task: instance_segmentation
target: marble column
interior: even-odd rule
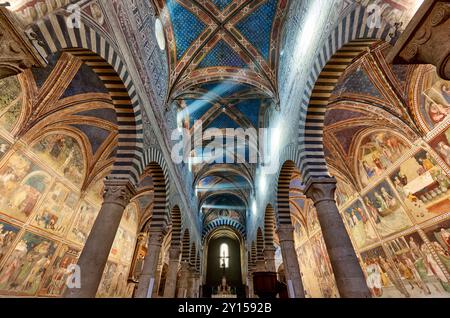
[[[277,233],[279,238],[283,261],[290,298],[303,298],[305,297],[302,280],[301,279],[300,270],[297,255],[295,248],[294,239],[293,233],[294,229],[292,225],[283,224],[278,226]]]
[[[178,293],[177,298],[188,298],[188,293],[187,295],[189,280],[188,282],[189,274],[189,263],[185,261],[181,261],[180,279]]]
[[[160,287],[162,271],[162,265],[161,254],[160,256],[155,273],[155,278],[154,287],[152,293],[152,297],[150,298],[158,298],[158,294]]]
[[[253,279],[253,272],[249,270],[247,278],[248,282],[248,298],[255,298],[254,294]]]
[[[366,280],[345,227],[341,216],[339,213],[335,200],[336,180],[333,178],[321,178],[319,179],[313,179],[306,185],[305,192],[308,198],[312,199],[316,208],[319,221],[333,270],[340,296],[344,298],[369,298],[371,295],[366,283]]]
[[[265,265],[266,271],[271,272],[276,272],[275,257],[275,250],[276,252],[275,246],[266,246],[264,250],[265,261]]]
[[[177,277],[178,269],[180,261],[180,248],[170,248],[169,253],[169,264],[168,269],[165,286],[164,293],[164,298],[175,298]]]
[[[200,277],[201,277],[199,272],[197,271],[195,271],[194,276],[194,282],[193,297],[191,298],[199,298],[200,290]]]
[[[139,282],[138,287],[136,293],[136,298],[151,298],[153,291],[156,287],[156,282],[157,268],[159,260],[161,249],[163,237],[163,233],[159,231],[151,231],[149,234],[148,248],[146,257],[145,258],[142,272],[139,278]]]
[[[110,252],[114,240],[125,209],[135,192],[134,188],[128,181],[110,179],[105,181],[104,196],[103,194],[104,201],[92,228],[81,254],[77,264],[80,270],[81,288],[77,288],[67,289],[64,295],[65,298],[95,298]]]
[[[190,298],[195,298],[195,289],[196,281],[195,272],[195,268],[191,266],[190,266],[189,270],[188,279],[188,286],[187,297]]]

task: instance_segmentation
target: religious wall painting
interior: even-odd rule
[[[434,67],[426,70],[422,76],[422,83],[423,87],[420,88],[422,93],[419,99],[420,105],[420,111],[426,122],[430,128],[434,127],[445,119],[450,112],[450,82],[441,79],[438,75]]]
[[[46,196],[43,202],[39,208],[32,221],[32,224],[55,234],[62,235],[66,233],[71,222],[79,199],[79,196],[71,191],[65,186],[62,183],[56,182]]]
[[[382,175],[385,170],[392,166],[403,154],[409,147],[406,142],[396,135],[386,132],[376,132],[378,133],[373,133],[366,136],[362,139],[358,148],[359,149],[358,160],[358,167],[361,185],[365,188],[374,179]]]
[[[391,174],[390,178],[397,192],[404,203],[412,214],[415,220],[419,223],[443,213],[450,211],[450,179],[429,152],[422,150],[401,164],[399,168],[395,172]]]
[[[413,225],[412,223],[391,186],[389,185],[388,181],[382,181],[365,195],[363,199],[368,214],[374,221],[375,229],[377,230],[378,234],[384,237],[405,229]]]
[[[45,137],[33,145],[33,150],[47,162],[48,162],[53,169],[64,176],[78,186],[83,182],[83,178],[85,173],[85,160],[80,146],[77,140],[71,136],[60,134],[52,134]]]
[[[435,138],[430,142],[430,145],[437,153],[447,165],[449,168],[450,166],[450,128],[449,128],[441,134]]]
[[[383,247],[379,246],[361,254],[363,269],[366,276],[366,283],[373,297],[379,298],[381,297],[385,298],[400,297],[409,297],[410,295],[403,283],[402,279],[395,265],[392,261],[386,254]]]
[[[437,265],[436,261],[429,249],[418,233],[414,233],[401,237],[399,237],[386,243],[386,248],[402,279],[404,285],[407,290],[409,295],[414,298],[423,297],[450,297],[450,291],[448,281],[445,275],[439,275],[443,272]]]
[[[65,289],[67,285],[67,281],[72,270],[71,266],[75,265],[77,263],[80,252],[77,248],[74,248],[63,244],[57,253],[54,261],[47,273],[45,278],[40,288],[39,293],[40,296],[44,296],[57,297],[62,296]]]
[[[445,281],[444,276],[446,276],[446,278],[450,278],[450,220],[446,220],[438,224],[428,227],[424,231],[433,249],[433,251],[438,259],[437,260],[445,272],[441,273],[439,272],[438,267],[434,266],[434,271],[438,274],[442,281]],[[445,282],[450,284],[450,279]],[[437,265],[436,263],[431,265]]]
[[[355,191],[351,185],[345,182],[339,180],[337,183],[336,188],[336,200],[338,207],[340,207],[344,205],[354,196],[355,192]]]
[[[48,188],[51,181],[51,177],[30,160],[20,153],[14,153],[0,170],[0,200],[0,213],[4,214],[22,221],[26,221],[31,214],[39,200]]]
[[[68,238],[71,240],[80,244],[85,244],[98,213],[98,209],[91,204],[85,201],[83,201],[80,206],[76,214],[74,222],[69,231]]]
[[[9,142],[8,142],[4,139],[0,137],[0,161],[3,158],[5,154],[9,151],[10,147],[11,147]]]
[[[296,251],[303,285],[305,292],[305,296],[309,298],[323,298],[324,296],[321,289],[318,277],[319,273],[311,246],[310,242],[308,241],[300,246],[296,247]]]
[[[20,116],[22,109],[22,90],[21,85],[19,80],[17,76],[13,76],[0,80],[0,90],[1,94],[0,99],[0,127],[8,131],[12,130]]]
[[[123,226],[119,226],[117,233],[110,252],[110,256],[120,261],[130,263],[133,256],[134,246],[135,241],[136,237],[136,232],[132,232],[126,228],[122,225]]]
[[[318,272],[317,273],[317,277],[322,294],[324,298],[338,298],[339,296],[332,267],[324,240],[323,241],[322,233],[318,233],[309,240]]]
[[[34,295],[37,291],[44,276],[50,265],[57,246],[55,242],[32,233],[26,232],[21,238],[15,247],[4,264],[0,272],[0,290],[7,292],[8,294],[21,295]]]
[[[10,224],[3,221],[0,221],[0,262],[2,261],[5,256],[12,246],[14,241],[19,233],[20,229]]]
[[[373,226],[372,227],[372,222],[376,222],[379,218],[379,214],[377,213],[373,215],[366,212],[364,207],[362,203],[358,200],[345,210],[344,210],[342,214],[357,248],[361,249],[366,246],[372,244],[376,242],[378,238]]]
[[[306,214],[306,219],[309,233],[315,233],[321,229],[320,227],[320,223],[319,222],[316,208],[311,200],[307,200],[308,204]]]
[[[97,295],[97,297],[104,298],[119,298],[130,297],[129,293],[128,278],[128,266],[121,264],[117,264],[108,260]]]
[[[98,287],[97,297],[108,297],[111,293],[114,281],[113,282],[116,273],[118,269],[118,264],[114,263],[115,262],[108,261],[106,264],[103,274],[101,282],[99,288]]]
[[[293,231],[294,236],[294,240],[295,246],[300,246],[302,243],[303,242],[308,239],[308,233],[305,224],[303,224],[300,220],[296,219],[293,219],[292,224],[293,222],[294,233]]]

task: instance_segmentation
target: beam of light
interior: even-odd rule
[[[246,209],[246,207],[245,206],[227,205],[220,205],[208,204],[204,204],[203,206],[202,204],[202,209],[221,209],[232,210],[236,210],[245,211]]]
[[[257,205],[256,200],[253,200],[252,205],[252,211],[253,215],[256,215],[257,213]]]
[[[203,187],[196,187],[197,192],[205,192],[223,190],[247,189],[250,188],[248,183],[247,182],[243,182],[229,183],[221,182],[221,183]]]

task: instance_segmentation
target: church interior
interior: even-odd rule
[[[450,1],[443,0],[0,0],[0,298],[450,298]]]

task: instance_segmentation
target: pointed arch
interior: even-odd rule
[[[180,207],[176,206],[172,208],[171,215],[172,230],[171,243],[171,248],[180,248],[182,243],[181,240],[181,229],[182,223],[181,212]]]
[[[276,218],[277,226],[285,224],[291,225],[292,224],[290,212],[289,195],[290,185],[293,173],[296,168],[295,162],[288,160],[283,165],[280,171],[278,180],[277,197],[277,211]]]
[[[271,204],[268,204],[265,211],[264,228],[264,245],[266,248],[269,247],[273,247],[274,245],[274,241],[275,219],[275,212]]]
[[[81,22],[78,29],[68,27],[66,17],[58,14],[50,14],[45,18],[32,25],[26,32],[34,32],[41,41],[34,41],[33,43],[37,50],[44,56],[63,51],[77,57],[85,64],[91,67],[103,82],[109,93],[116,111],[119,131],[118,144],[116,159],[111,174],[116,178],[130,179],[135,185],[145,166],[143,162],[143,132],[141,108],[140,101],[130,75],[123,60],[112,45],[100,33]]]
[[[189,262],[190,254],[190,234],[188,229],[187,228],[184,232],[182,240],[181,260],[183,262]]]
[[[258,228],[257,232],[256,247],[257,251],[256,260],[258,262],[264,262],[265,258],[264,257],[264,241],[263,232],[261,228]]]
[[[344,17],[332,32],[317,56],[307,82],[302,100],[301,113],[303,120],[299,127],[299,149],[301,155],[296,162],[302,173],[305,185],[312,177],[329,177],[324,154],[323,143],[323,129],[325,113],[329,98],[337,84],[340,77],[355,58],[381,41],[392,43],[396,41],[391,31],[395,28],[383,20],[379,26],[374,28],[370,26],[368,18],[372,13],[366,7],[358,5]]]

